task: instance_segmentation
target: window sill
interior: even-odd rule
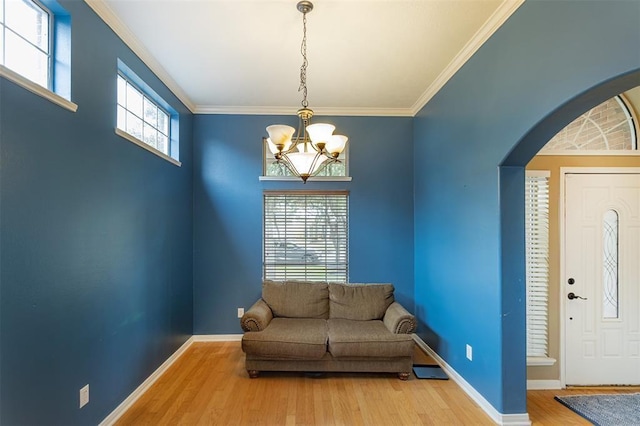
[[[342,176],[315,176],[309,178],[307,182],[314,181],[322,181],[329,182],[333,181],[340,182],[345,182],[352,181],[352,177]],[[288,176],[259,176],[259,181],[300,181],[300,177]]]
[[[54,103],[72,112],[77,112],[78,105],[66,99],[44,87],[27,79],[21,75],[2,65],[0,65],[0,76],[5,78],[33,93]]]
[[[181,168],[181,162],[175,159],[152,147],[144,142],[122,130],[116,127],[115,133],[119,136],[129,141],[171,163]]]
[[[555,364],[556,363],[556,359],[547,357],[527,357],[527,366],[551,366]]]

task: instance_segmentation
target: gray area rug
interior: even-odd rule
[[[593,423],[597,426],[635,426],[640,425],[640,393],[632,394],[604,394],[565,396],[556,396],[555,399],[575,412]]]

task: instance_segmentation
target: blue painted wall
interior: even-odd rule
[[[353,182],[310,182],[304,185],[300,182],[260,182],[257,177],[262,173],[261,138],[266,135],[265,126],[279,122],[296,126],[295,116],[196,115],[194,119],[194,334],[224,334],[241,332],[236,313],[236,307],[249,307],[260,297],[262,270],[262,194],[265,189],[346,189],[350,191],[350,282],[392,282],[396,288],[396,298],[409,309],[413,310],[413,201],[412,118],[346,117],[317,117],[314,122],[325,120],[336,125],[337,132],[349,135],[351,155],[350,170]]]
[[[551,136],[578,115],[610,96],[640,83],[640,1],[544,1],[528,0],[423,109],[414,119],[415,189],[415,300],[420,326],[419,334],[501,413],[526,413],[524,253],[522,210],[524,165]],[[473,362],[465,359],[465,343],[473,346]]]
[[[192,334],[192,116],[173,95],[82,1],[60,1],[72,19],[72,100],[80,106],[74,114],[0,77],[0,424],[98,424]],[[180,113],[180,168],[121,138],[114,134],[116,119],[116,74],[119,57]],[[90,403],[82,409],[78,409],[78,390],[88,382],[90,386]]]

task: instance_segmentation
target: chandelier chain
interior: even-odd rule
[[[298,92],[303,91],[303,99],[301,104],[304,109],[308,107],[307,95],[306,74],[308,63],[306,49],[307,45],[306,26],[306,11],[303,15],[303,37],[301,45],[301,52],[303,59],[302,64],[300,68],[300,86]]]

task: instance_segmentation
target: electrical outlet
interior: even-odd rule
[[[470,361],[472,361],[473,355],[472,345],[471,347],[468,343],[466,346],[466,358]]]
[[[244,308],[240,307],[237,310],[237,314],[238,318],[242,318],[242,317],[244,314]]]
[[[79,390],[79,408],[81,408],[85,406],[85,405],[89,403],[89,386],[88,384]]]

